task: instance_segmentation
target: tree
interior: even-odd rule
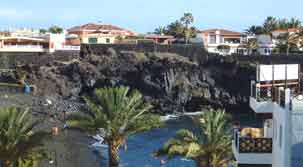
[[[165,27],[159,26],[161,27],[156,28],[154,33],[157,34],[162,34],[169,35],[173,36],[177,38],[184,38],[185,42],[187,43],[189,42],[189,38],[195,37],[197,33],[197,29],[196,28],[192,26],[190,28],[190,24],[192,24],[194,20],[194,19],[191,13],[185,13],[183,17],[171,23]]]
[[[51,26],[48,30],[49,32],[55,34],[59,34],[63,32],[63,28],[62,28],[58,26]]]
[[[278,22],[276,18],[272,16],[269,16],[269,18],[268,16],[264,22],[263,27],[263,32],[266,34],[270,34],[270,33],[278,28]]]
[[[280,52],[286,52],[287,57],[288,56],[291,49],[298,48],[298,45],[300,45],[303,39],[303,35],[301,31],[297,33],[287,33],[281,34],[278,38],[279,42],[278,47]]]
[[[128,135],[141,131],[156,127],[160,125],[160,121],[159,117],[151,114],[146,113],[151,109],[151,105],[143,100],[142,94],[135,90],[130,92],[128,87],[123,87],[110,88],[106,88],[96,89],[94,93],[95,97],[94,98],[84,97],[84,99],[89,109],[80,113],[75,113],[69,116],[68,123],[70,126],[82,128],[94,133],[99,133],[104,139],[108,145],[109,163],[110,167],[119,167],[119,156],[118,152],[120,147],[124,144]]]
[[[184,16],[179,20],[185,25],[184,34],[184,35],[186,43],[187,44],[190,37],[190,33],[191,33],[189,29],[189,25],[193,23],[194,22],[194,18],[192,14],[190,13],[184,13]]]
[[[301,21],[298,19],[294,17],[292,17],[288,23],[288,28],[300,28],[301,26]]]
[[[42,28],[39,30],[40,35],[41,34],[46,34],[48,31],[46,29]]]
[[[285,18],[281,19],[279,19],[278,22],[278,27],[276,28],[283,30],[288,30],[289,26],[289,23],[287,19]]]
[[[0,167],[9,167],[22,166],[25,162],[29,164],[29,160],[33,160],[33,156],[38,157],[42,152],[43,144],[42,146],[43,140],[49,135],[45,132],[33,130],[38,126],[38,121],[34,121],[28,114],[28,110],[18,109],[14,107],[4,108],[0,109]]]
[[[198,122],[198,128],[194,131],[184,129],[177,132],[176,136],[168,141],[157,153],[157,155],[168,155],[169,157],[178,156],[183,156],[192,159],[196,162],[199,167],[219,167],[226,164],[232,153],[231,150],[231,127],[228,122],[228,118],[224,111],[220,110],[215,111],[211,110],[203,114]]]
[[[167,31],[166,27],[162,26],[159,26],[159,27],[155,29],[154,33],[159,35],[163,35],[167,33]]]
[[[184,38],[184,26],[181,22],[177,20],[178,21],[173,22],[167,26],[167,35],[171,35],[177,38]]]
[[[257,40],[258,39],[252,38],[254,39],[250,39],[247,41],[246,48],[247,48],[249,52],[249,56],[250,55],[256,51],[259,47]]]
[[[246,31],[246,34],[251,35],[259,35],[263,33],[263,27],[262,26],[258,26],[252,25],[254,26],[250,26],[248,29],[244,30]]]

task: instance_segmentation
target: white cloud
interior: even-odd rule
[[[12,9],[6,8],[4,9],[0,9],[0,17],[1,19],[14,20],[18,20],[28,18],[32,18],[34,17],[34,13],[32,11],[28,10],[21,10],[10,8]]]

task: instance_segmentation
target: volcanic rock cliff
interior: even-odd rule
[[[153,104],[155,112],[165,113],[178,112],[192,112],[201,110],[201,105],[211,105],[216,107],[233,108],[240,106],[247,106],[249,91],[250,81],[253,77],[253,69],[248,65],[242,65],[232,62],[227,62],[220,58],[215,58],[200,62],[175,54],[169,53],[156,53],[152,52],[148,53],[138,52],[117,52],[110,47],[107,52],[100,55],[88,54],[70,61],[54,61],[43,66],[34,64],[29,64],[22,66],[22,70],[26,71],[27,75],[26,82],[36,86],[36,96],[51,96],[55,99],[70,99],[78,101],[82,95],[89,95],[95,88],[107,86],[127,85],[133,89],[137,89],[144,95],[145,99],[149,101]]]

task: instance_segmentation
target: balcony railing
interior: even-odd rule
[[[255,82],[252,82],[251,85],[251,96],[255,98],[258,102],[267,101],[271,101],[272,99],[272,90],[269,86],[269,88],[264,88],[260,87],[260,84]]]
[[[43,46],[41,45],[4,45],[3,48],[16,49],[23,48],[38,49],[43,49]]]
[[[272,138],[260,138],[246,137],[242,137],[238,131],[236,129],[234,132],[234,139],[236,150],[240,153],[272,153]]]

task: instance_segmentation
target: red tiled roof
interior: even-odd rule
[[[87,30],[92,31],[109,30],[116,30],[121,31],[125,30],[121,28],[116,26],[103,24],[101,24],[89,23],[84,25],[78,26],[76,26],[69,29],[68,31],[83,31]]]
[[[208,29],[206,30],[202,30],[198,32],[201,33],[210,34],[214,34],[217,32],[215,31],[220,31],[220,34],[223,35],[234,35],[238,36],[243,35],[242,33],[234,31],[223,29]]]
[[[99,24],[93,23],[89,23],[80,26],[76,26],[69,29],[68,30],[69,33],[80,31],[89,31],[99,33],[97,32],[112,31],[118,31],[122,32],[122,31],[129,34],[130,35],[136,35],[136,33],[132,31],[121,28],[120,27],[108,24]]]

